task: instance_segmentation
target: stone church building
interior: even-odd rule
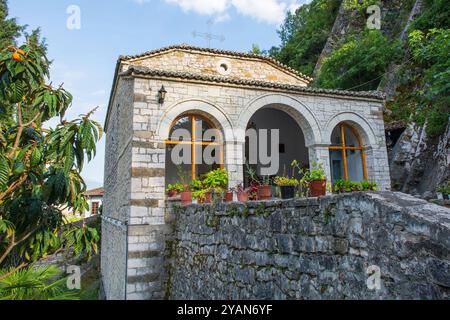
[[[107,132],[104,187],[102,237],[102,284],[107,299],[158,299],[164,296],[164,261],[162,253],[165,245],[164,234],[167,227],[165,216],[166,197],[165,190],[167,184],[177,181],[177,167],[167,154],[176,144],[183,143],[193,147],[209,144],[194,133],[192,140],[170,140],[172,129],[181,127],[190,130],[198,126],[218,129],[222,137],[213,142],[219,145],[221,164],[230,174],[230,188],[245,180],[245,151],[249,148],[246,133],[247,128],[280,129],[280,168],[278,174],[296,158],[304,168],[315,162],[323,162],[329,182],[341,179],[377,181],[380,190],[390,189],[390,182],[383,119],[384,97],[380,92],[356,92],[320,89],[309,87],[311,79],[268,57],[251,54],[181,45],[164,48],[134,56],[121,56],[117,63],[105,126]],[[214,167],[200,162],[182,166],[185,173],[194,179]]]

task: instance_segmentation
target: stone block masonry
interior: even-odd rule
[[[184,207],[171,203],[174,231],[171,237],[166,239],[165,266],[168,276],[163,288],[165,297],[169,299],[410,299],[449,299],[450,290],[450,210],[400,193],[379,192],[375,193],[358,193],[320,198],[283,201],[251,202],[246,204],[192,205]],[[380,290],[372,290],[367,287],[368,266],[379,266],[381,273]]]

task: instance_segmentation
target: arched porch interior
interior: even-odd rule
[[[270,176],[284,175],[299,177],[298,170],[292,170],[291,163],[296,159],[302,168],[309,168],[309,151],[306,145],[304,132],[299,123],[304,121],[298,111],[286,106],[278,104],[271,104],[258,109],[251,117],[247,125],[246,130],[251,129],[255,129],[258,134],[258,143],[261,136],[261,130],[267,130],[267,155],[273,155],[270,139],[271,139],[271,130],[275,129],[279,129],[279,142],[277,145],[279,156],[279,163],[278,170]],[[260,177],[262,176],[261,169],[268,166],[261,164],[259,154],[258,157],[258,163],[249,165]],[[245,158],[247,163],[250,158],[251,142],[247,135],[245,145]],[[246,163],[244,166],[244,182],[248,186],[249,176]]]

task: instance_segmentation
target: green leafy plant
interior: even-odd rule
[[[436,192],[442,193],[443,194],[450,195],[450,181],[447,181],[447,183],[443,184],[437,188],[436,187]]]
[[[278,176],[274,178],[274,181],[275,185],[280,186],[298,186],[299,183],[297,179],[293,178],[284,177],[280,176]]]
[[[326,174],[324,168],[323,163],[313,162],[311,166],[311,169],[307,170],[305,170],[304,175],[305,179],[308,181],[321,181],[326,180]]]
[[[0,112],[2,121],[0,123],[0,220],[8,222],[8,228],[0,228],[0,267],[15,265],[17,270],[55,250],[65,243],[56,237],[56,231],[64,225],[62,209],[83,213],[88,206],[85,195],[86,186],[80,174],[86,161],[92,160],[96,153],[96,144],[103,134],[102,126],[91,118],[95,110],[74,120],[66,120],[65,115],[72,102],[72,95],[61,86],[54,86],[46,83],[49,79],[49,62],[45,55],[45,50],[32,39],[28,39],[26,43],[20,47],[10,46],[0,51]],[[48,129],[49,120],[57,120],[56,125]],[[8,259],[13,254],[15,259]]]
[[[62,277],[63,273],[61,270],[54,266],[44,267],[36,270],[32,267],[25,268],[20,270],[13,268],[6,270],[0,270],[0,300],[75,300],[79,299],[79,291],[68,289],[66,283],[68,278]]]
[[[202,189],[200,190],[199,190],[192,192],[192,197],[193,199],[197,199],[200,203],[201,202],[205,201],[206,197],[206,194],[210,192],[208,189]]]
[[[202,181],[198,179],[193,179],[189,184],[189,190],[193,192],[195,192],[203,189],[203,183]]]
[[[97,229],[85,226],[81,228],[73,228],[68,230],[64,232],[64,237],[68,243],[66,245],[74,250],[74,254],[79,257],[82,255],[85,255],[89,258],[94,254],[98,253],[98,248],[97,244],[100,239]]]
[[[207,173],[203,181],[203,186],[208,189],[215,192],[222,192],[228,188],[228,173],[226,170],[222,169],[217,169]]]
[[[331,53],[324,61],[319,74],[315,82],[319,87],[337,89],[368,90],[376,90],[385,72],[387,65],[401,58],[401,47],[399,41],[392,41],[385,36],[378,30],[368,30],[360,34],[353,35],[339,48]]]
[[[172,191],[183,192],[185,190],[185,186],[180,182],[178,182],[174,184],[169,184],[166,190],[167,191]]]

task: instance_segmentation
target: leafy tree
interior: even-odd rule
[[[313,0],[311,3],[302,5],[296,10],[295,14],[288,13],[283,24],[278,32],[282,43],[280,47],[274,47],[269,50],[269,54],[283,63],[307,75],[312,75],[314,68],[319,57],[327,40],[337,15],[342,0]]]
[[[15,39],[20,36],[26,27],[18,25],[16,19],[12,18],[8,19],[8,9],[6,0],[0,0],[0,48],[4,48],[10,45],[15,45]]]
[[[395,98],[388,106],[393,112],[392,116],[394,120],[411,120],[421,125],[427,123],[427,133],[433,136],[442,133],[445,129],[450,116],[450,98],[448,94],[450,90],[450,57],[447,50],[450,46],[450,29],[430,29],[427,34],[419,30],[415,30],[410,33],[408,42],[411,53],[411,63],[405,66],[403,72],[403,82],[398,89],[399,94]]]
[[[96,143],[102,136],[102,127],[91,119],[92,112],[70,121],[65,119],[65,114],[72,101],[72,95],[61,86],[55,88],[49,84],[49,62],[45,55],[45,49],[31,40],[20,47],[9,46],[0,52],[0,104],[5,113],[13,114],[13,125],[0,123],[0,266],[15,265],[19,269],[60,247],[66,241],[57,233],[64,223],[61,209],[66,208],[82,213],[88,206],[83,193],[87,188],[80,174],[86,159],[90,161],[96,154]],[[76,239],[84,243],[89,254],[98,239],[97,231],[83,226],[84,237],[77,234]],[[59,118],[59,124],[54,128],[46,128],[48,121],[55,117]],[[71,240],[71,233],[66,233]]]
[[[332,52],[330,56],[325,59],[316,82],[318,86],[326,88],[341,89],[370,90],[375,90],[379,84],[389,63],[395,61],[401,57],[401,47],[399,42],[390,40],[378,30],[367,30],[361,35],[352,35],[349,40],[338,49]]]

